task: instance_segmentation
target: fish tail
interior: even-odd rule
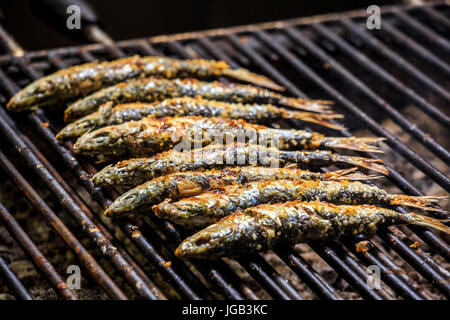
[[[279,101],[280,104],[291,107],[297,109],[326,114],[331,114],[333,113],[329,105],[333,104],[333,102],[325,100],[312,100],[300,98],[282,97]]]
[[[238,69],[233,69],[224,69],[223,74],[228,77],[258,85],[267,88],[279,91],[284,91],[285,89],[284,87],[277,84],[268,78],[264,76],[256,74],[245,69],[240,68]]]
[[[355,166],[361,167],[375,171],[381,173],[385,175],[389,175],[389,170],[383,165],[383,161],[381,159],[377,159],[360,157],[347,156],[343,155],[337,155],[339,156],[335,156],[336,162],[339,162],[349,164]]]
[[[337,130],[345,130],[345,127],[327,120],[340,119],[344,116],[340,114],[322,114],[306,112],[287,112],[286,118],[291,119],[297,119],[303,121],[317,124],[326,127]]]
[[[330,148],[345,149],[359,151],[380,153],[384,152],[377,147],[372,144],[378,143],[384,140],[384,138],[368,137],[358,138],[360,137],[351,137],[347,138],[335,137],[325,137],[321,143],[326,147]]]
[[[449,223],[450,219],[446,219],[440,220],[430,217],[421,215],[414,213],[410,213],[408,214],[412,216],[412,219],[411,223],[419,226],[432,228],[439,231],[449,234],[450,234],[450,227],[449,227],[443,223],[448,221]]]
[[[356,167],[352,168],[340,170],[339,170],[331,172],[325,173],[325,178],[331,180],[344,180],[342,179],[355,181],[362,180],[370,180],[382,178],[382,176],[372,175],[367,175],[356,172],[359,169]]]
[[[440,200],[449,198],[450,197],[445,195],[439,196],[416,196],[398,195],[394,195],[390,203],[392,205],[401,205],[406,206],[413,207],[429,211],[436,211],[441,212],[444,210],[437,209],[429,206],[437,203]]]

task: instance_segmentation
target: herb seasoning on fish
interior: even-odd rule
[[[207,79],[225,76],[277,90],[283,90],[283,88],[264,76],[255,74],[245,69],[231,69],[225,61],[191,60],[180,60],[164,57],[151,56],[145,57],[134,56],[107,62],[94,62],[75,66],[55,72],[32,83],[16,94],[8,104],[8,110],[13,111],[19,111],[34,110],[40,107],[55,104],[83,96],[103,88],[129,79],[153,76],[161,76],[166,78],[189,77],[195,77]]]
[[[226,186],[222,188],[210,190],[199,195],[187,198],[171,203],[167,201],[153,207],[154,212],[158,217],[168,219],[187,228],[201,228],[211,224],[234,212],[264,203],[277,203],[296,200],[301,201],[325,201],[337,204],[365,204],[388,205],[399,205],[410,206],[428,210],[437,210],[428,206],[432,204],[443,197],[418,197],[402,195],[392,195],[377,187],[359,182],[339,181],[303,180],[278,180],[276,181],[256,181],[243,186],[235,185]]]
[[[183,151],[171,150],[146,158],[139,158],[121,161],[114,165],[108,165],[91,178],[96,185],[108,187],[133,187],[162,175],[179,171],[188,171],[200,169],[208,169],[235,166],[258,165],[271,167],[295,163],[299,166],[304,167],[318,166],[334,164],[342,164],[367,168],[388,175],[388,171],[382,164],[382,160],[335,154],[328,151],[281,151],[274,148],[269,148],[251,144],[234,143],[225,145],[212,145],[190,151]]]
[[[197,98],[184,97],[169,99],[152,103],[135,103],[121,104],[114,106],[114,102],[108,102],[101,106],[99,110],[80,119],[68,125],[58,133],[57,138],[61,140],[79,137],[85,133],[105,126],[121,124],[133,120],[140,120],[148,116],[160,117],[169,116],[190,116],[220,117],[234,119],[242,119],[254,123],[258,123],[283,119],[295,119],[338,130],[343,130],[345,128],[328,120],[342,118],[342,115],[336,114],[321,114],[309,112],[293,111],[266,104],[249,104],[231,103],[220,101],[208,100]]]
[[[194,258],[213,259],[226,256],[248,255],[277,248],[284,249],[295,244],[315,240],[327,240],[336,239],[344,235],[352,235],[376,232],[380,227],[403,224],[412,224],[435,229],[450,234],[450,229],[437,219],[419,215],[414,213],[401,213],[391,210],[368,205],[350,206],[346,205],[338,206],[326,203],[316,202],[305,203],[299,202],[287,202],[282,204],[264,205],[257,206],[229,216],[185,239],[176,250],[175,254],[182,258]]]
[[[248,166],[244,167],[225,168],[221,170],[211,169],[213,170],[199,171],[177,172],[153,179],[128,191],[116,199],[105,212],[105,215],[114,218],[152,212],[152,206],[160,203],[168,197],[173,201],[179,199],[200,194],[205,191],[212,188],[217,188],[226,185],[243,184],[254,181],[263,180],[297,179],[350,180],[364,180],[376,178],[377,177],[360,174],[356,172],[357,168],[353,168],[325,173],[315,172],[293,168],[273,168]]]
[[[101,128],[85,134],[78,139],[74,146],[74,152],[94,156],[100,160],[117,159],[125,157],[134,157],[145,156],[171,149],[182,141],[200,146],[205,146],[217,140],[224,141],[233,137],[240,139],[246,138],[248,142],[261,144],[274,143],[276,147],[282,150],[295,149],[299,150],[324,149],[344,149],[371,152],[382,152],[371,144],[384,140],[383,138],[327,137],[319,133],[302,130],[284,129],[273,129],[260,125],[248,123],[243,120],[236,120],[220,118],[208,118],[195,116],[179,117],[171,117],[155,118],[151,116],[138,121],[132,121],[117,125]]]
[[[166,99],[186,96],[193,97],[199,97],[210,100],[220,100],[239,103],[257,103],[281,105],[314,112],[331,113],[328,105],[332,102],[319,100],[313,100],[298,98],[286,97],[272,91],[247,85],[232,83],[228,83],[216,81],[212,82],[204,82],[191,78],[170,80],[158,77],[149,77],[151,78],[129,80],[103,89],[81,99],[75,102],[68,107],[65,112],[65,121],[71,121],[96,111],[103,104],[111,100],[116,104],[131,102],[149,102],[160,101]]]

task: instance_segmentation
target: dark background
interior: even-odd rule
[[[154,0],[147,1],[141,0],[123,0],[119,1],[103,0],[87,0],[97,12],[100,19],[105,29],[113,38],[117,40],[216,28],[262,22],[363,8],[373,4],[383,5],[399,3],[401,1],[349,1],[325,1],[321,0],[305,1],[299,0],[295,1],[279,0],[272,1],[238,0],[208,0],[186,1]],[[0,9],[3,15],[2,22],[8,31],[12,33],[23,47],[28,50],[44,49],[86,43],[82,38],[75,39],[76,34],[67,30],[65,20],[55,21],[48,17],[38,17],[36,13],[40,7],[40,0],[1,0]],[[53,20],[53,27],[48,23]]]

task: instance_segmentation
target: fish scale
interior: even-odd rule
[[[376,232],[379,227],[402,224],[412,224],[432,228],[450,234],[450,228],[437,219],[419,215],[414,213],[400,213],[389,209],[368,205],[344,205],[338,206],[321,202],[304,202],[294,201],[275,204],[263,204],[228,216],[185,239],[176,250],[176,255],[181,258],[192,258],[213,259],[224,257],[253,254],[279,248],[285,249],[298,243],[316,240],[328,240],[337,239],[342,236]]]

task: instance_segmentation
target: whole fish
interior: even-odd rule
[[[141,79],[134,79],[105,88],[81,99],[70,105],[65,111],[65,121],[69,122],[96,111],[103,104],[109,101],[113,101],[116,104],[131,102],[151,102],[160,101],[166,99],[186,96],[193,97],[199,97],[210,100],[220,100],[239,103],[257,103],[281,105],[314,112],[331,113],[328,105],[332,102],[326,101],[287,97],[281,95],[275,92],[269,90],[241,84],[221,82],[217,81],[211,82],[204,82],[191,78],[170,80],[159,77],[152,77]]]
[[[327,137],[322,134],[303,130],[285,129],[273,129],[262,125],[252,124],[242,120],[219,118],[208,118],[195,116],[154,118],[152,115],[141,120],[128,122],[118,125],[104,127],[85,134],[78,139],[74,146],[74,152],[96,157],[101,161],[112,159],[118,159],[126,157],[137,157],[146,156],[171,149],[182,142],[200,147],[219,141],[232,140],[275,146],[281,150],[295,149],[299,150],[328,149],[342,149],[372,152],[382,152],[370,144],[379,142],[384,139],[371,137],[366,138],[348,137]]]
[[[388,175],[389,171],[382,164],[382,160],[368,158],[340,155],[327,151],[281,151],[274,148],[269,148],[251,144],[233,143],[225,145],[211,145],[203,148],[186,151],[171,150],[146,158],[139,158],[121,161],[113,165],[107,166],[93,176],[92,180],[97,186],[112,187],[133,187],[160,176],[179,171],[190,171],[200,169],[208,169],[235,166],[260,165],[268,167],[277,167],[295,163],[299,166],[308,167],[335,164],[342,164],[367,168]]]
[[[296,168],[273,168],[249,166],[245,167],[236,167],[217,170],[178,172],[162,176],[149,181],[130,190],[119,197],[113,202],[105,212],[106,216],[116,218],[126,216],[132,216],[152,211],[152,206],[160,203],[169,197],[172,201],[179,199],[200,194],[208,189],[217,188],[227,185],[243,184],[254,181],[263,180],[297,179],[354,180],[364,180],[376,178],[377,177],[360,174],[356,172],[357,168],[353,168],[325,173],[308,171]]]
[[[233,185],[207,191],[199,195],[187,198],[174,202],[165,201],[153,207],[153,210],[158,217],[168,219],[189,229],[202,228],[215,222],[235,212],[261,204],[291,201],[325,201],[336,204],[346,204],[399,205],[410,206],[428,210],[437,210],[429,206],[443,197],[419,197],[389,194],[380,188],[359,182],[341,181],[303,180],[292,180],[256,181],[243,186]]]
[[[122,104],[114,106],[114,102],[108,102],[101,106],[99,110],[75,121],[69,124],[58,133],[57,138],[61,140],[79,137],[85,133],[105,126],[121,124],[133,120],[140,120],[148,116],[160,117],[169,116],[191,116],[220,117],[234,119],[242,119],[254,123],[258,123],[283,119],[295,119],[311,123],[338,130],[343,130],[345,128],[328,120],[342,118],[343,116],[339,114],[321,114],[309,112],[293,111],[280,108],[273,105],[261,104],[249,104],[231,103],[220,101],[208,100],[197,98],[184,97],[169,99],[152,103],[134,103]]]
[[[97,61],[60,70],[30,84],[15,95],[8,104],[8,110],[15,111],[35,110],[40,107],[51,105],[83,96],[103,88],[129,79],[153,76],[161,76],[166,78],[189,77],[197,77],[207,79],[225,76],[259,85],[277,90],[283,90],[283,88],[264,76],[255,74],[245,69],[231,69],[225,61],[201,60],[179,60],[170,58],[153,56],[142,57],[138,56],[133,56],[112,61],[102,62]]]
[[[333,240],[345,235],[370,234],[376,232],[379,228],[392,225],[409,224],[432,228],[450,234],[450,228],[437,219],[412,213],[403,214],[392,210],[368,205],[350,206],[346,205],[338,206],[332,204],[317,202],[296,202],[257,206],[229,216],[185,239],[176,250],[175,254],[182,258],[201,258],[213,259],[226,256],[248,255],[277,248],[284,249],[299,243],[315,240]]]

